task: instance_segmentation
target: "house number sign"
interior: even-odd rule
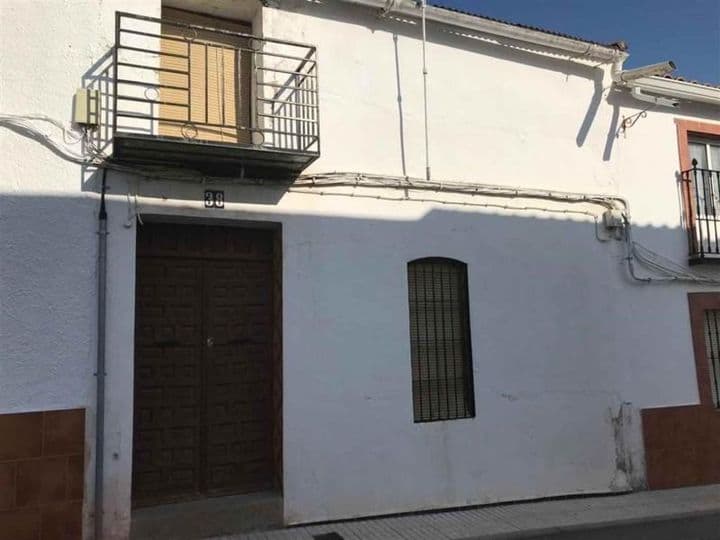
[[[225,199],[224,195],[224,191],[210,190],[206,190],[204,193],[204,202],[205,208],[224,208],[224,203]]]

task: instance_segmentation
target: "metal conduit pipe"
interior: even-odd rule
[[[94,510],[95,540],[101,540],[103,527],[103,477],[104,473],[105,377],[106,296],[107,250],[107,215],[105,198],[107,169],[102,168],[102,179],[100,205],[98,217],[97,292],[97,350],[96,379],[95,474],[94,487],[95,491],[94,504]]]
[[[431,176],[429,141],[428,112],[428,74],[426,48],[427,39],[426,28],[426,16],[427,4],[426,0],[420,0],[422,13],[422,58],[423,88],[424,110],[424,127],[425,145],[426,167],[426,180],[430,182]]]
[[[678,107],[680,103],[678,100],[665,98],[658,96],[654,96],[644,93],[640,87],[634,86],[630,86],[630,94],[634,99],[655,105],[671,107]]]
[[[629,213],[629,202],[620,195],[567,192],[517,186],[508,186],[471,182],[445,181],[428,181],[418,178],[368,174],[360,172],[339,172],[300,175],[292,184],[293,188],[336,187],[352,187],[413,190],[495,197],[541,199],[570,203],[583,203],[599,205],[607,209],[619,208]]]

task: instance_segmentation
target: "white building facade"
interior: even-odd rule
[[[94,538],[96,489],[101,489],[103,539],[128,538],[133,507],[226,493],[272,490],[282,495],[284,523],[291,524],[547,497],[720,482],[716,311],[720,308],[715,201],[720,200],[720,88],[657,76],[621,81],[625,49],[427,6],[425,78],[421,8],[403,0],[384,13],[385,1],[268,2],[212,0],[2,2],[0,216],[0,431],[0,464],[21,477],[31,461],[63,475],[62,496],[46,484],[0,509],[0,521],[28,530],[53,515],[82,516],[82,537]],[[107,217],[106,302],[98,302],[98,216],[104,176]],[[105,355],[104,434],[97,438],[97,355]],[[78,88],[89,88],[86,118],[73,98]],[[95,482],[97,439],[104,445],[102,480]],[[105,340],[98,346],[98,311],[104,309]]]

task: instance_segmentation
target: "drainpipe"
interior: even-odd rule
[[[642,101],[654,105],[672,107],[678,107],[681,103],[676,99],[670,99],[658,96],[655,96],[644,93],[640,87],[636,86],[630,86],[630,93],[633,98],[639,101]]]
[[[96,377],[97,391],[96,396],[95,487],[95,540],[102,540],[103,510],[103,490],[104,448],[105,372],[106,301],[107,241],[107,216],[105,200],[107,169],[103,168],[102,173],[101,196],[98,217],[97,292],[97,354]]]
[[[672,61],[668,61],[645,66],[638,68],[626,70],[622,70],[622,61],[618,61],[613,64],[611,72],[612,81],[616,85],[630,89],[630,94],[634,99],[655,105],[673,107],[679,106],[679,101],[676,99],[669,99],[665,97],[649,95],[643,92],[642,81],[652,77],[661,77],[670,73],[677,67]]]

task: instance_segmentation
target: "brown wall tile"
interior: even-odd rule
[[[16,465],[13,463],[0,463],[0,511],[7,510],[13,508],[15,503],[15,483]]]
[[[19,511],[0,512],[0,540],[39,540],[40,528],[40,513],[38,509],[28,509]]]
[[[82,454],[84,446],[84,436],[85,420],[84,409],[74,409],[70,410],[54,411],[45,412],[43,448],[43,456],[78,454]]]
[[[700,404],[693,406],[667,407],[642,410],[642,425],[645,449],[647,482],[650,488],[668,488],[720,482],[720,410],[716,409],[712,400],[710,375],[705,340],[705,310],[720,309],[720,293],[688,293],[688,300],[694,356]],[[678,120],[678,135],[685,135],[681,142],[687,157],[687,132],[703,126]]]
[[[0,415],[0,461],[5,461],[40,456],[42,449],[42,413],[21,413],[17,414],[6,414]]]
[[[716,483],[720,483],[720,411],[704,405],[694,406],[647,409],[642,411],[642,419],[646,458],[646,469],[648,486],[652,489],[659,489]]]
[[[0,540],[82,540],[82,505],[84,486],[84,439],[85,417],[83,409],[0,415]]]
[[[33,506],[41,504],[65,500],[66,491],[67,457],[56,457],[18,462],[16,503],[18,507]]]

